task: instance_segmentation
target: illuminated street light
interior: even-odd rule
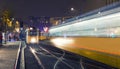
[[[31,28],[30,26],[30,30],[33,30],[32,26]]]
[[[79,10],[72,7],[71,6],[70,11],[71,15],[73,16],[77,16],[79,14]]]
[[[71,11],[74,11],[76,9],[72,8],[71,7]]]
[[[12,21],[16,19],[12,18]]]

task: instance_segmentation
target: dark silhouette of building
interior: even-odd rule
[[[44,31],[44,27],[48,27],[48,29],[51,25],[50,21],[50,17],[44,16],[37,17],[33,16],[30,16],[29,19],[29,25],[34,27],[39,28],[40,31]]]
[[[106,5],[112,4],[112,3],[120,1],[120,0],[106,0]]]

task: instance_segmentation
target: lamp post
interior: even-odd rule
[[[70,11],[71,15],[73,16],[77,16],[79,13],[79,11],[72,7],[71,6]]]
[[[73,7],[69,10],[74,11],[75,9]]]

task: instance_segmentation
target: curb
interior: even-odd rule
[[[21,43],[22,42],[20,42],[18,50],[17,55],[14,66],[14,69],[18,69],[18,63],[20,55]]]
[[[21,51],[21,55],[20,59],[21,57],[20,64],[20,68],[18,69],[25,69],[25,62],[24,51],[26,47],[26,45],[24,41],[22,41],[22,47]]]

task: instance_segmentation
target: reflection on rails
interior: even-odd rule
[[[62,49],[64,49],[78,54],[89,58],[95,60],[109,65],[118,68],[120,68],[120,50],[119,52],[120,46],[119,48],[120,44],[120,25],[120,2],[118,2],[106,7],[101,8],[98,10],[93,11],[93,13],[91,12],[84,15],[81,15],[71,19],[60,25],[52,27],[49,30],[49,35],[51,38],[51,42],[58,47]]]
[[[44,61],[42,62],[42,60],[39,57],[40,55],[48,57],[48,59],[52,58],[50,61],[54,58],[55,59],[55,63],[50,63],[50,64],[55,64],[52,66],[53,68],[52,69],[57,69],[57,67],[59,67],[59,65],[57,64],[62,63],[64,67],[64,65],[67,67],[67,69],[75,69],[73,66],[63,60],[65,60],[65,58],[63,58],[65,56],[65,52],[62,50],[62,53],[57,53],[57,52],[54,52],[50,50],[48,50],[44,48],[43,47],[38,45],[37,47],[39,48],[37,48],[38,50],[35,50],[34,46],[33,48],[31,46],[30,49],[38,63],[42,67],[42,69],[48,69],[49,67],[47,67],[45,66],[46,64],[44,64]],[[46,60],[46,59],[43,59]],[[58,55],[59,55],[59,56]],[[48,64],[49,64],[49,63]],[[50,69],[51,69],[51,68]]]
[[[37,61],[36,66],[38,63],[40,68],[41,67],[43,69],[63,69],[61,68],[68,69],[86,69],[90,68],[95,69],[106,69],[104,68],[108,69],[111,69],[112,67],[98,63],[94,61],[87,59],[72,53],[66,51],[61,49],[59,49],[55,47],[48,45],[50,44],[46,45],[46,43],[44,46],[44,41],[41,41],[40,45],[31,45],[29,46],[30,50]]]

